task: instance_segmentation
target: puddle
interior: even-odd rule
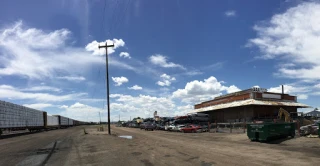
[[[133,137],[128,135],[125,135],[121,136],[117,136],[121,138],[132,139]]]

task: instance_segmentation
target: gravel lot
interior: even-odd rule
[[[75,127],[67,129],[40,133],[1,140],[0,141],[0,148],[2,152],[0,155],[0,165],[15,165],[34,153],[36,149],[43,147],[57,139],[58,141],[56,151],[49,160],[47,165],[52,165],[56,166],[61,165],[144,165],[148,166],[157,165],[199,165],[203,166],[214,165],[318,165],[320,162],[320,138],[306,138],[302,137],[268,143],[251,142],[245,134],[215,133],[181,133],[161,131],[148,131],[132,128],[113,127],[112,130],[113,135],[109,135],[105,132],[98,132],[96,126],[85,126],[86,130],[89,134],[84,134],[83,127]],[[134,137],[131,139],[119,138],[120,135],[128,135]]]

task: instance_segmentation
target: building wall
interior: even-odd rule
[[[212,122],[233,122],[239,122],[256,120],[269,119],[273,119],[277,118],[278,112],[280,108],[279,106],[245,106],[241,107],[237,107],[218,110],[203,112],[209,114],[211,123]],[[297,108],[295,107],[282,107],[290,113],[291,112],[297,112]]]

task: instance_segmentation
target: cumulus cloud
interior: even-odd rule
[[[163,74],[159,77],[163,80],[157,82],[158,85],[161,86],[170,86],[172,81],[175,81],[176,80],[175,77],[172,77],[164,73],[165,74]]]
[[[116,83],[115,86],[119,86],[123,84],[124,83],[128,82],[129,81],[126,77],[120,76],[122,77],[112,77],[112,80]]]
[[[86,78],[82,76],[61,76],[63,77],[58,77],[56,78],[70,81],[74,81],[79,82],[77,81],[82,81],[86,80]]]
[[[186,68],[179,64],[176,64],[172,62],[167,62],[168,58],[167,60],[167,57],[159,54],[156,54],[151,56],[150,55],[149,60],[150,62],[155,65],[166,68],[180,68],[185,70]]]
[[[129,53],[127,52],[122,52],[118,55],[121,57],[122,57],[126,58],[131,59],[131,57]]]
[[[284,65],[280,65],[278,72],[275,74],[278,76],[296,79],[298,78],[303,79],[320,80],[320,48],[317,43],[320,43],[320,3],[316,2],[305,2],[289,9],[283,13],[273,15],[271,19],[255,25],[253,29],[257,32],[257,37],[249,40],[247,46],[250,47],[258,47],[262,54],[259,58],[266,59],[279,59],[285,61]]]
[[[74,100],[87,95],[86,93],[76,93],[61,95],[55,95],[47,93],[38,93],[24,92],[12,86],[8,85],[0,85],[0,98],[4,99],[21,100],[31,100],[49,102],[47,101],[54,102],[58,102],[70,100]]]
[[[189,104],[188,105],[180,106],[177,107],[177,111],[173,114],[176,116],[178,116],[185,115],[194,111],[194,106]]]
[[[60,111],[60,115],[75,119],[83,121],[91,121],[98,122],[99,120],[99,113],[100,111],[102,121],[107,121],[107,115],[106,110],[105,110],[101,108],[95,107],[78,102],[75,103],[75,104],[68,106],[65,105],[60,107],[60,108],[62,107],[64,109],[61,113]]]
[[[187,103],[193,103],[205,101],[211,99],[212,99],[217,96],[222,95],[222,92],[227,91],[227,93],[230,93],[235,92],[240,90],[240,89],[233,85],[229,87],[221,85],[221,83],[214,77],[212,76],[207,79],[204,79],[204,81],[201,81],[195,80],[187,83],[184,89],[179,89],[172,93],[172,97],[174,98],[181,99],[182,102]]]
[[[159,116],[164,116],[173,115],[176,108],[175,104],[171,99],[163,97],[157,97],[146,95],[133,96],[129,95],[119,94],[111,94],[110,97],[111,97],[116,101],[111,104],[111,108],[113,112],[114,111],[121,113],[125,113],[125,115],[121,117],[125,117],[129,120],[129,116],[139,116],[148,117],[153,114],[154,111],[158,111]]]
[[[225,16],[229,17],[233,17],[236,16],[236,11],[234,10],[229,10],[225,12]]]
[[[38,103],[34,104],[24,104],[23,106],[36,109],[40,110],[44,108],[50,107],[54,106],[52,104],[44,103]]]
[[[87,44],[88,45],[84,48],[88,51],[92,52],[93,55],[106,55],[105,48],[100,48],[99,50],[99,46],[105,46],[107,42],[107,45],[114,45],[114,47],[108,47],[108,54],[110,54],[114,53],[117,48],[125,46],[125,41],[124,43],[123,39],[115,39],[111,40],[109,39],[103,42],[92,41],[91,43]]]
[[[135,85],[131,87],[128,87],[128,89],[135,90],[142,90],[143,88],[141,86]]]

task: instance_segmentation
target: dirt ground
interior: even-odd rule
[[[134,128],[112,127],[112,135],[107,135],[107,132],[97,132],[97,126],[80,126],[64,129],[37,133],[4,139],[0,139],[0,165],[37,165],[29,162],[38,163],[45,158],[47,152],[39,151],[52,146],[53,142],[57,141],[57,145],[55,151],[49,159],[46,165],[53,166],[68,165],[108,165],[123,166],[132,165],[136,166],[171,165],[191,166],[228,165],[319,165],[320,161],[320,138],[312,138],[298,137],[293,139],[281,140],[269,143],[252,142],[247,138],[246,134],[222,133],[181,133],[161,131],[146,131]],[[121,138],[117,137],[125,135],[132,136],[132,139]],[[88,134],[84,134],[84,127]]]
[[[215,133],[181,133],[161,131],[146,131],[133,128],[113,127],[112,130],[113,135],[109,135],[105,132],[98,132],[97,127],[91,126],[85,128],[89,134],[86,135],[81,132],[69,142],[61,142],[58,146],[58,152],[53,154],[49,161],[48,165],[143,165],[147,166],[160,165],[174,165],[193,166],[198,165],[202,166],[217,165],[318,165],[320,162],[320,138],[308,138],[302,137],[284,140],[279,140],[274,142],[268,143],[251,142],[245,134]],[[127,135],[132,136],[132,139],[120,138],[117,136]]]

